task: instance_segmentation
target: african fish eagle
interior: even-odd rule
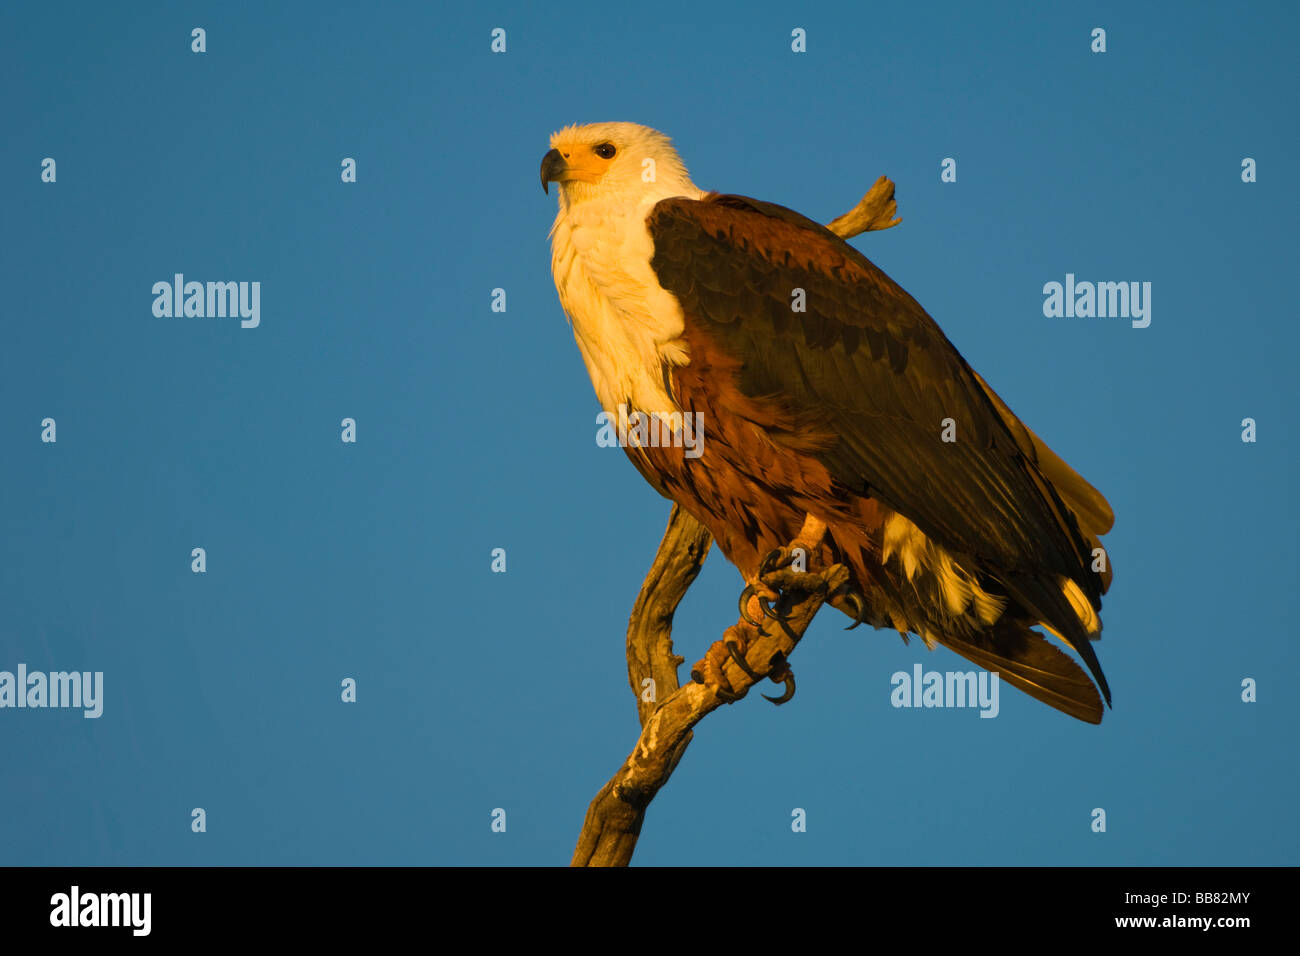
[[[693,413],[706,435],[702,456],[689,457],[681,446],[629,444],[625,451],[649,484],[701,521],[753,590],[769,567],[765,560],[791,542],[809,546],[808,561],[848,567],[857,593],[833,604],[872,625],[942,644],[1042,701],[1081,720],[1099,724],[1111,694],[1090,641],[1099,638],[1101,597],[1112,579],[1109,559],[1097,540],[1114,524],[1108,501],[1020,421],[966,361],[917,302],[855,248],[826,228],[780,205],[696,188],[667,136],[642,125],[620,122],[571,126],[554,133],[541,165],[542,186],[558,182],[558,213],[551,232],[553,279],[601,405],[609,415]],[[1042,625],[1080,655],[1102,693],[1074,659],[1032,628]]]

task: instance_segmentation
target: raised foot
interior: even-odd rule
[[[825,587],[823,575],[805,571],[807,553],[803,548],[776,548],[763,557],[759,567],[756,582],[747,585],[740,595],[739,608],[742,620],[762,630],[762,617],[780,621],[788,620],[791,609],[809,595]]]

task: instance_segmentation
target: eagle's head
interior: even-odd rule
[[[610,122],[566,127],[550,136],[550,149],[542,159],[541,180],[544,191],[552,181],[561,184],[561,206],[604,197],[622,200],[658,199],[679,195],[699,196],[700,191],[692,184],[686,169],[667,136],[651,128],[628,122]]]

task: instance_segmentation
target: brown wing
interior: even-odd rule
[[[1110,509],[1103,498],[1036,439],[982,382],[919,304],[859,252],[825,228],[785,208],[740,197],[713,195],[702,200],[678,198],[658,202],[647,219],[655,250],[651,264],[662,286],[678,297],[688,323],[703,323],[711,340],[744,364],[736,378],[744,394],[778,401],[811,426],[834,433],[835,443],[814,454],[850,493],[877,498],[915,523],[928,537],[998,580],[1015,601],[1063,636],[1082,655],[1109,700],[1109,693],[1083,626],[1060,587],[1061,576],[1074,581],[1097,610],[1106,581],[1090,570],[1092,541],[1111,524]],[[956,442],[942,440],[945,420],[956,426]],[[802,290],[804,312],[793,310],[797,290]]]

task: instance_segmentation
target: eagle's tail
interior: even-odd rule
[[[990,574],[982,583],[998,596],[995,604],[982,587],[967,587],[966,601],[959,598],[949,555],[938,561],[926,551],[910,570],[905,560],[895,568],[898,578],[885,573],[867,537],[855,525],[830,525],[832,545],[823,558],[848,563],[873,612],[867,618],[875,626],[917,632],[929,643],[937,642],[990,671],[997,672],[1013,686],[1061,711],[1088,723],[1099,723],[1112,696],[1091,642],[1102,626],[1097,611],[1079,586],[1067,579],[1036,575]],[[1079,655],[1096,683],[1074,659],[1033,628],[1041,622]],[[847,614],[849,607],[833,602]]]
[[[972,662],[999,675],[1018,689],[1069,715],[1093,724],[1101,723],[1104,710],[1096,685],[1071,657],[1051,644],[1048,638],[1030,628],[1026,622],[1004,618],[987,631],[964,638],[938,637],[941,643]]]

